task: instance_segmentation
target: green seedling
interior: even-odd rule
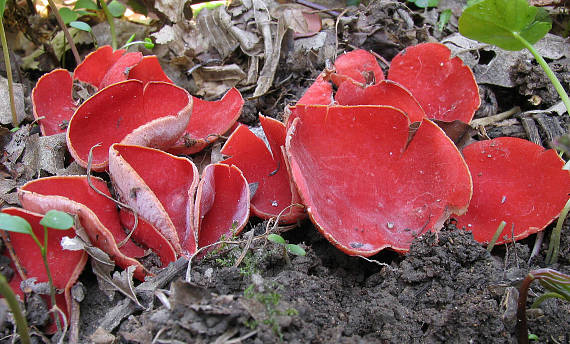
[[[408,2],[414,3],[416,7],[422,8],[437,7],[439,3],[439,0],[408,0]]]
[[[562,85],[544,59],[532,45],[538,41],[546,35],[553,26],[546,10],[529,5],[527,0],[481,0],[473,3],[466,8],[459,19],[459,32],[464,36],[485,43],[493,44],[502,49],[513,51],[528,49],[545,72],[560,96],[569,114],[570,114],[570,100]]]
[[[526,316],[526,303],[528,295],[528,291],[531,284],[535,279],[539,281],[542,286],[549,291],[541,296],[533,303],[532,308],[536,307],[549,298],[558,298],[563,300],[570,301],[570,276],[552,269],[545,268],[531,271],[524,279],[520,288],[519,293],[517,313],[517,334],[519,343],[526,344],[528,343],[530,338],[527,325]]]
[[[119,49],[127,49],[131,46],[140,44],[145,46],[144,47],[147,49],[152,49],[154,48],[154,44],[150,38],[149,37],[145,37],[142,41],[134,41],[135,35],[136,34],[132,34],[125,44]]]
[[[113,50],[117,49],[117,40],[114,21],[113,18],[119,18],[123,16],[126,10],[126,8],[120,1],[114,0],[107,4],[106,1],[97,1],[97,3],[92,0],[78,0],[75,4],[73,9],[64,7],[59,10],[59,12],[65,24],[82,31],[88,32],[91,36],[96,47],[97,43],[92,33],[92,28],[88,23],[77,20],[84,16],[96,16],[102,12],[109,24],[110,28]],[[100,7],[96,4],[99,3]]]
[[[254,299],[261,303],[265,308],[266,317],[262,322],[267,325],[270,326],[276,336],[278,336],[281,343],[283,340],[283,336],[277,317],[282,315],[293,316],[298,315],[298,311],[293,308],[289,308],[284,311],[279,310],[278,306],[282,296],[277,292],[277,288],[273,287],[272,290],[268,290],[265,292],[256,292],[254,284],[252,284],[244,290],[244,297],[250,299]],[[253,329],[257,326],[257,322],[254,320],[251,322],[247,322],[245,325]]]
[[[0,213],[0,229],[6,231],[29,234],[40,249],[43,262],[45,267],[49,282],[51,302],[53,307],[56,307],[55,289],[47,258],[48,242],[48,228],[59,230],[67,230],[73,227],[74,223],[74,219],[67,213],[55,210],[49,210],[44,216],[40,222],[44,229],[44,241],[43,245],[33,231],[31,226],[24,218],[3,213]],[[59,316],[55,316],[58,328],[59,330],[61,327]]]
[[[9,54],[8,46],[5,32],[4,27],[3,20],[6,4],[6,0],[0,0],[0,38],[3,50],[4,61],[5,63],[8,82],[8,86],[10,106],[12,118],[12,124],[13,128],[18,128],[18,122],[15,104],[13,84],[13,79]]]
[[[299,256],[306,256],[306,251],[301,247],[299,245],[287,243],[283,237],[277,234],[272,234],[267,235],[267,240],[268,240],[283,247],[283,255],[287,265],[291,265],[291,262],[288,253]]]
[[[438,19],[437,26],[438,31],[443,31],[443,30],[448,23],[451,18],[452,14],[452,13],[451,9],[444,9],[440,14]]]
[[[14,317],[16,324],[17,331],[20,337],[21,344],[27,344],[31,343],[31,339],[29,333],[29,329],[26,318],[23,314],[16,296],[9,284],[4,275],[0,274],[0,293],[5,299]]]

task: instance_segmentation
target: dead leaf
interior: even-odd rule
[[[278,21],[275,41],[273,46],[269,49],[266,47],[265,62],[258,79],[258,85],[255,90],[253,96],[255,97],[263,95],[271,88],[276,71],[279,63],[281,52],[281,46],[288,29],[282,16]]]
[[[203,35],[208,38],[209,44],[215,48],[223,60],[225,59],[239,46],[239,42],[228,32],[224,30],[224,27],[232,26],[227,21],[227,16],[229,16],[225,11],[225,7],[221,6],[211,10],[205,9],[201,11],[197,19],[198,26]],[[226,13],[224,15],[220,13]]]
[[[104,329],[102,327],[98,327],[94,333],[89,337],[90,341],[95,344],[111,344],[115,342],[115,336],[108,332]]]
[[[59,170],[64,169],[65,155],[67,151],[67,147],[65,133],[48,136],[40,136],[36,134],[28,137],[23,158],[23,163],[31,172],[28,177],[35,175],[42,171],[48,172],[50,174],[55,175]]]
[[[5,78],[0,76],[0,123],[5,125],[12,123],[12,117],[9,94],[8,85],[8,80]],[[15,107],[18,124],[22,122],[27,119],[32,121],[32,118],[28,116],[25,111],[24,94],[24,90],[22,84],[18,83],[13,83],[13,91]]]
[[[117,291],[121,293],[135,303],[138,307],[144,308],[139,302],[135,292],[133,279],[133,275],[135,270],[135,266],[129,266],[127,269],[120,272],[115,271],[111,279],[110,274],[110,266],[105,264],[98,263],[94,264],[92,261],[93,270],[98,278],[100,289],[107,294],[113,293]]]
[[[235,64],[220,66],[207,66],[196,69],[192,74],[196,84],[201,94],[198,95],[208,98],[218,97],[231,88],[237,85],[240,81],[244,80],[247,76],[239,66]]]

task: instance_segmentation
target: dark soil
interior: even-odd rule
[[[455,229],[452,223],[437,234],[427,234],[415,240],[409,253],[403,256],[390,251],[381,252],[369,260],[345,255],[324,239],[308,220],[283,235],[287,241],[301,245],[307,252],[307,256],[291,256],[289,265],[280,246],[259,240],[246,249],[244,245],[224,247],[193,263],[190,273],[191,282],[185,282],[186,265],[181,260],[170,267],[176,274],[157,290],[139,292],[140,301],[146,308],[138,308],[118,293],[110,300],[100,289],[89,266],[80,278],[85,297],[80,304],[81,316],[77,324],[79,343],[472,343],[515,343],[517,289],[524,276],[533,269],[542,267],[551,229],[547,229],[539,254],[528,263],[535,237],[495,248],[492,255],[467,232]],[[380,53],[388,61],[406,46],[428,41],[436,41],[457,31],[455,16],[443,32],[435,30],[431,10],[410,9],[398,2],[372,1],[370,6],[362,6],[339,21],[336,30],[324,29],[327,43],[322,50],[309,52],[285,49],[270,93],[260,97],[252,97],[252,88],[242,88],[246,101],[240,122],[255,125],[258,113],[281,119],[286,106],[295,102],[325,66],[328,57],[325,47],[333,47],[334,54],[360,47]],[[549,108],[558,100],[538,67],[530,61],[520,61],[513,73],[517,87],[509,88],[492,85],[480,85],[483,103],[476,117],[487,117],[519,105],[524,110]],[[548,146],[553,138],[563,133],[568,120],[548,114],[528,115],[521,113],[509,120],[487,126],[485,132],[473,137],[518,136]],[[536,335],[540,343],[570,343],[570,303],[551,298],[534,310],[529,310],[529,332]],[[550,267],[570,274],[570,229],[566,225],[562,234],[559,263]],[[0,342],[12,342],[14,328],[0,307],[1,333]],[[570,72],[567,58],[551,63],[565,86],[570,80]],[[39,324],[46,311],[45,305],[31,305],[35,299],[28,302],[28,316]],[[196,86],[183,71],[171,78],[192,91]],[[256,235],[263,233],[266,223],[253,218],[244,231],[254,230]],[[531,287],[529,305],[545,291],[536,281]],[[1,176],[20,185],[27,180],[15,178],[3,166]],[[39,72],[27,71],[28,94]],[[244,54],[234,53],[226,63],[244,63]],[[529,95],[538,95],[542,101],[536,108],[528,102]],[[458,16],[462,6],[444,0]],[[166,72],[182,69],[174,63],[165,67]],[[233,266],[245,249],[247,253],[238,266]],[[162,54],[161,63],[168,65],[167,55]],[[199,62],[209,56],[194,57]],[[41,66],[49,65],[47,58]]]
[[[301,238],[308,253],[305,257],[291,256],[291,266],[286,265],[281,248],[269,243],[253,248],[239,267],[231,267],[242,248],[209,255],[192,268],[192,283],[177,279],[166,292],[169,307],[155,300],[155,308],[149,311],[138,311],[121,324],[116,334],[118,341],[128,343],[151,343],[153,338],[198,343],[212,343],[241,337],[244,343],[268,343],[282,341],[288,343],[515,343],[517,285],[529,270],[527,263],[530,253],[528,243],[509,245],[507,249],[497,249],[498,254],[491,255],[464,230],[445,229],[437,235],[429,234],[416,240],[404,258],[388,252],[372,257],[382,265],[342,254],[307,225],[284,235],[293,243]],[[569,339],[570,305],[560,300],[550,300],[531,313],[530,332],[536,334],[542,342],[566,343]],[[104,298],[89,296],[82,304],[82,328],[93,330],[101,316],[101,310],[111,306]],[[537,282],[532,288],[533,295],[543,293]],[[563,245],[567,251],[569,239],[566,234]]]

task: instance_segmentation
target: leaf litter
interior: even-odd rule
[[[500,303],[508,299],[506,283],[522,276],[528,252],[526,243],[512,245],[500,253],[504,258],[504,263],[490,256],[466,233],[455,231],[452,226],[435,237],[427,235],[414,241],[410,253],[402,259],[387,253],[372,257],[392,264],[390,269],[341,254],[317,234],[312,226],[304,222],[300,228],[284,234],[287,241],[303,243],[309,246],[307,257],[292,257],[292,268],[285,265],[281,251],[261,242],[253,243],[239,267],[224,266],[226,249],[194,264],[192,271],[192,284],[176,281],[186,269],[186,260],[180,259],[155,276],[133,288],[127,271],[119,283],[149,311],[143,311],[128,299],[106,301],[95,286],[88,286],[87,298],[82,305],[81,336],[106,341],[117,339],[141,342],[172,340],[203,342],[274,342],[277,335],[272,324],[277,323],[285,342],[299,341],[321,343],[365,340],[371,343],[379,342],[458,341],[474,338],[491,343],[512,340],[512,330],[508,320],[508,310],[501,311]],[[254,93],[260,70],[266,68],[267,91],[260,93],[248,109],[278,118],[284,104],[296,100],[323,67],[326,56],[334,58],[334,54],[323,55],[324,46],[315,52],[308,43],[303,49],[314,56],[299,61],[291,58],[304,55],[286,50],[281,51],[290,63],[273,67],[274,60],[265,57],[268,49],[262,30],[245,30],[241,18],[255,18],[252,5],[229,8],[232,25],[249,34],[240,49],[247,57],[225,65],[211,65],[219,53],[210,49],[198,29],[183,31],[185,24],[178,14],[172,17],[171,40],[176,47],[168,58],[172,61],[182,61],[182,69],[189,70],[201,64],[190,73],[197,76],[196,94],[217,98],[233,85]],[[389,4],[379,1],[340,17],[336,32],[324,31],[316,36],[295,40],[293,47],[316,37],[337,37],[339,49],[350,50],[349,44],[385,52],[384,58],[390,59],[406,46],[427,40],[430,32],[413,22],[417,15],[400,4]],[[531,320],[531,330],[543,338],[551,334],[562,341],[564,329],[556,326],[568,322],[568,316],[559,309],[565,305],[550,303],[544,311],[547,321]],[[247,307],[245,289],[254,284],[254,292],[261,295],[279,294],[279,312],[293,308],[299,313],[283,321],[272,322],[268,316],[271,312],[261,301]],[[284,79],[296,65],[313,66],[289,79]],[[14,149],[12,172],[16,170],[24,150]],[[242,46],[253,47],[257,36],[258,56],[249,56]],[[158,291],[167,299],[171,310],[153,297]],[[247,274],[248,256],[255,258],[254,273]],[[278,40],[278,24],[271,27],[271,40]],[[500,110],[509,110],[509,100],[499,104]],[[489,124],[486,131],[493,133],[496,124]],[[186,50],[180,49],[180,42],[189,42]],[[477,46],[469,51],[481,52],[485,48]],[[512,119],[518,124],[524,119],[517,116]],[[524,128],[514,134],[527,135]],[[563,247],[568,246],[568,238],[563,238]],[[287,35],[283,33],[282,43],[287,43]],[[89,313],[98,308],[100,313]],[[546,100],[546,106],[555,105]],[[516,268],[515,261],[522,263]]]

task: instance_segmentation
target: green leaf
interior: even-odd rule
[[[275,243],[283,245],[287,244],[283,237],[279,236],[281,235],[273,234],[269,234],[267,237],[268,240]]]
[[[72,10],[66,7],[63,7],[58,10],[63,21],[66,25],[73,21],[77,20],[79,16],[79,14]]]
[[[2,230],[20,233],[28,234],[32,233],[32,229],[30,224],[23,218],[18,216],[14,216],[4,213],[0,213],[0,229]]]
[[[526,47],[517,39],[517,35],[523,38],[531,44],[534,44],[550,31],[552,24],[545,10],[530,6],[526,0],[483,0],[465,9],[459,20],[459,31],[465,37],[477,40],[481,42],[495,45],[503,49],[514,51],[522,49]]]
[[[451,17],[452,13],[451,9],[447,9],[443,11],[440,14],[437,25],[439,31],[443,31],[443,30],[449,21]]]
[[[127,45],[133,41],[136,35],[136,34],[133,33],[125,43],[125,45]]]
[[[536,341],[540,338],[535,334],[530,334],[529,332],[528,339],[534,341]]]
[[[151,50],[149,49],[153,49],[155,45],[152,41],[151,38],[147,37],[144,39],[145,45],[144,43],[145,48]]]
[[[358,6],[360,4],[360,0],[346,0],[346,6]]]
[[[74,8],[75,9],[82,9],[95,10],[99,10],[98,6],[97,6],[96,2],[95,2],[91,0],[78,0],[75,5]]]
[[[97,14],[96,13],[85,10],[75,10],[75,11],[80,17],[83,16],[97,16]]]
[[[110,12],[113,17],[117,18],[122,17],[126,10],[126,8],[123,4],[118,1],[115,0],[108,4],[109,13]]]
[[[70,25],[70,26],[79,30],[87,32],[91,32],[92,30],[92,29],[90,25],[84,22],[78,21],[74,21],[68,24]]]
[[[304,256],[306,255],[306,251],[301,247],[299,245],[291,244],[287,244],[286,248],[288,252],[294,255],[300,256]]]
[[[6,1],[7,0],[0,0],[0,17],[3,17],[5,11]]]
[[[421,8],[432,7],[437,7],[439,3],[439,0],[407,0],[410,2],[414,3],[417,7]]]
[[[59,230],[67,230],[74,226],[74,221],[73,217],[66,213],[61,211],[55,210],[49,210],[44,216],[39,223],[43,226]]]

